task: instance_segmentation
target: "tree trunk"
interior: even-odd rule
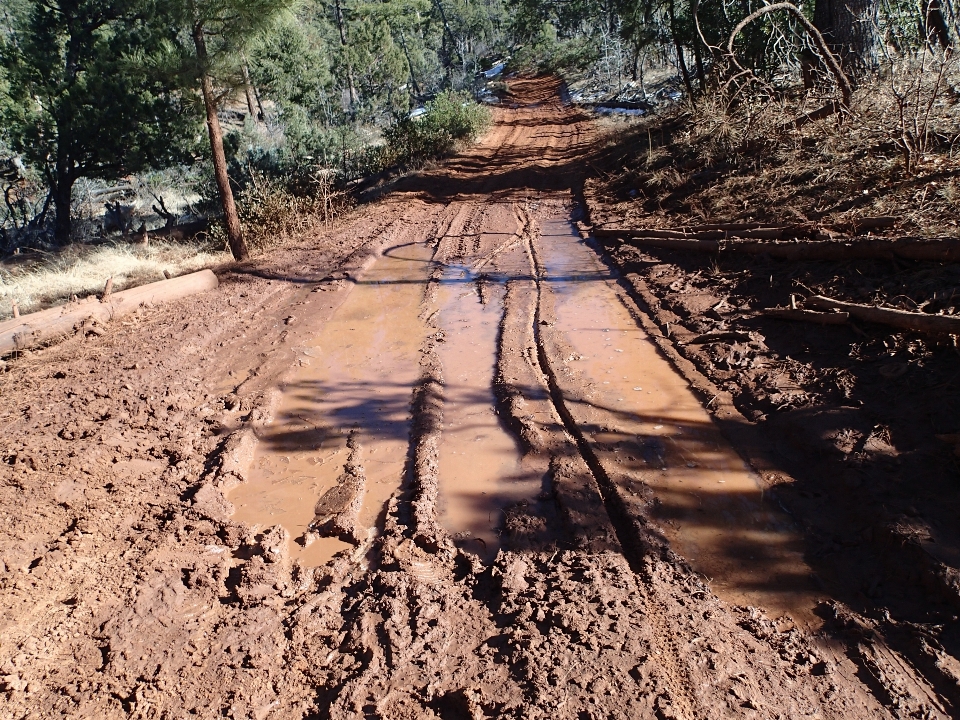
[[[402,48],[408,63],[408,67],[412,86],[415,93],[418,98],[421,96],[421,91],[418,83],[416,79],[412,62],[402,28],[399,28],[399,36]]]
[[[70,242],[72,227],[71,213],[72,195],[72,189],[75,179],[71,171],[72,161],[62,140],[58,144],[56,163],[52,176],[47,174],[55,209],[54,224],[54,237],[56,242],[61,245],[66,245]],[[69,133],[64,130],[69,121],[62,117],[58,120],[59,138],[69,137]]]
[[[851,77],[862,77],[877,66],[877,51],[880,41],[878,30],[878,0],[816,0],[813,24],[821,32],[830,49],[838,58],[844,71]]]
[[[246,260],[249,256],[249,251],[244,239],[229,179],[222,138],[222,131],[218,119],[212,80],[208,72],[209,60],[206,47],[203,26],[198,24],[193,31],[193,38],[201,71],[201,90],[205,107],[207,124],[210,141],[216,181],[221,199],[229,245],[234,258],[238,260]]]
[[[928,43],[933,46],[935,41],[941,48],[945,50],[950,47],[950,40],[948,27],[943,13],[941,0],[928,0],[926,7],[925,28]]]
[[[57,172],[56,184],[52,192],[55,209],[54,237],[58,244],[63,245],[69,243],[72,229],[71,212],[72,188],[74,181],[69,172],[64,172],[58,168]]]
[[[441,56],[446,58],[444,62],[448,72],[452,63],[453,55],[456,50],[456,42],[455,37],[449,25],[442,5],[440,0],[434,0],[434,4],[438,11],[441,19],[444,30],[444,37],[450,41],[450,49],[448,54],[441,52]]]
[[[699,80],[699,84],[701,93],[706,93],[706,79],[705,70],[702,53],[700,48],[700,44],[695,41],[693,43],[693,50],[695,59],[697,76]]]
[[[344,51],[348,84],[350,108],[351,110],[355,108],[359,100],[353,71],[348,52],[348,43],[343,15],[340,0],[335,0],[335,17],[338,28],[341,44]]]
[[[242,59],[241,68],[244,86],[246,101],[250,117],[255,121],[263,121],[262,113],[259,113],[257,109],[257,103],[249,73],[249,69],[245,59]]]
[[[69,141],[74,135],[72,124],[73,118],[65,104],[59,108],[56,114],[57,134],[57,151],[53,178],[49,177],[55,209],[54,238],[58,244],[65,245],[70,242],[72,228],[71,213],[72,187],[76,179],[74,172],[74,160],[68,149]],[[64,71],[67,87],[72,87],[79,72],[79,58],[82,39],[76,34],[71,34],[67,47]]]
[[[674,41],[677,57],[678,64],[691,104],[695,104],[694,89],[684,55],[684,49],[679,35],[675,11],[675,2],[672,0],[669,4],[669,14],[671,34]]]

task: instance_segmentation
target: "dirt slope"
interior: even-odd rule
[[[590,122],[559,102],[557,82],[543,78],[512,83],[518,107],[497,109],[495,125],[481,143],[438,169],[405,178],[333,230],[282,254],[224,272],[217,292],[142,312],[98,339],[76,339],[14,360],[0,379],[0,665],[1,717],[466,718],[497,717],[948,717],[955,709],[947,681],[957,660],[941,651],[936,668],[915,667],[863,619],[824,593],[803,557],[801,532],[763,495],[771,473],[789,483],[783,470],[745,463],[716,423],[746,423],[729,405],[707,415],[687,381],[656,351],[631,295],[572,227],[583,159],[592,139]]]

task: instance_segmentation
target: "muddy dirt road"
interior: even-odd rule
[[[555,80],[513,81],[515,107],[497,109],[494,126],[479,144],[441,167],[397,181],[338,227],[276,256],[224,272],[217,292],[140,312],[97,340],[77,339],[15,359],[0,380],[0,553],[0,717],[467,718],[949,717],[956,708],[945,681],[957,660],[942,652],[940,675],[897,652],[865,621],[831,598],[804,559],[802,533],[765,493],[771,468],[748,465],[749,448],[731,445],[718,423],[747,422],[701,401],[683,367],[660,352],[622,281],[576,227],[583,158],[594,138],[589,121],[561,103]]]

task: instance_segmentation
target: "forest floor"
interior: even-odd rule
[[[493,129],[476,145],[436,168],[394,181],[329,230],[262,259],[225,268],[216,291],[137,312],[94,339],[77,338],[11,359],[0,384],[0,718],[203,717],[255,718],[714,717],[800,718],[951,717],[960,712],[955,460],[933,435],[956,431],[956,356],[939,345],[915,359],[916,338],[885,346],[871,328],[804,328],[751,317],[748,307],[786,289],[782,266],[695,268],[695,258],[650,255],[620,243],[596,246],[588,230],[606,211],[601,193],[583,192],[586,170],[600,159],[595,121],[559,100],[559,81],[536,77],[511,81],[513,106],[495,109]],[[721,363],[719,344],[684,345],[701,322],[745,324]]]

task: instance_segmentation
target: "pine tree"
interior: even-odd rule
[[[174,163],[184,157],[192,119],[174,78],[162,71],[160,59],[176,36],[176,28],[158,0],[23,0],[13,5],[7,35],[0,40],[0,62],[7,77],[0,106],[7,143],[45,174],[55,210],[55,239],[64,244],[71,236],[71,199],[73,184],[82,177],[113,179],[151,167]]]
[[[227,170],[222,131],[217,114],[219,102],[215,89],[215,79],[235,73],[241,65],[240,53],[273,23],[279,14],[292,6],[294,0],[181,0],[179,11],[181,24],[191,39],[194,51],[192,73],[199,86],[204,106],[216,182],[221,200],[230,249],[235,259],[243,260],[250,256],[243,235]]]

